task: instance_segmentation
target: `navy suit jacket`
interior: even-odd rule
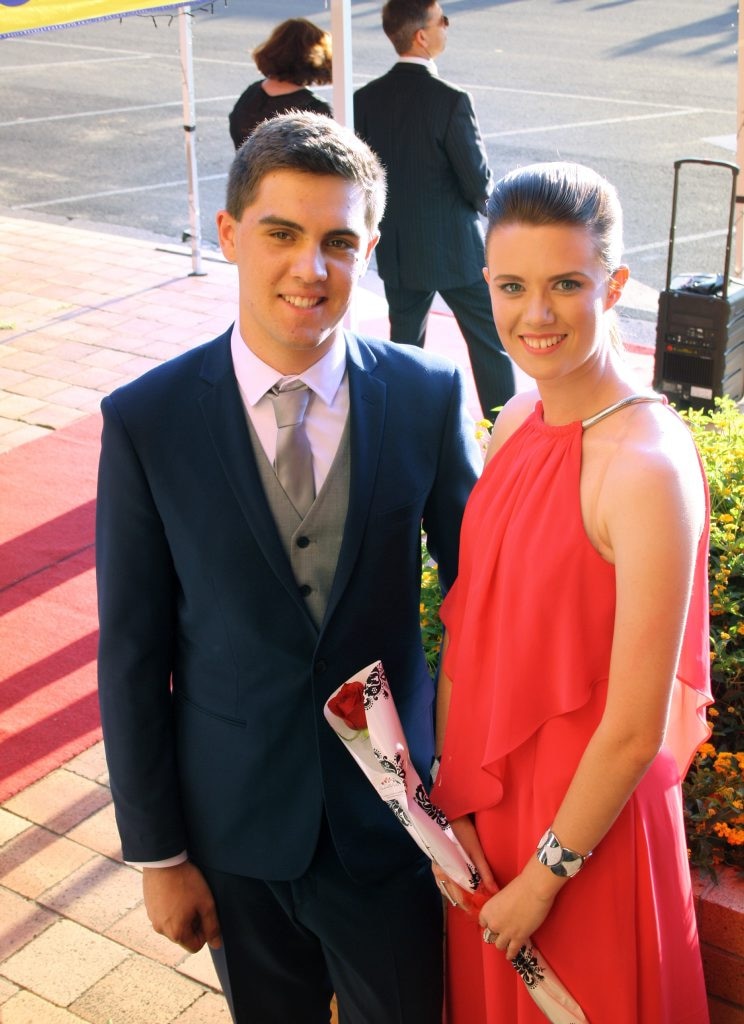
[[[318,631],[306,611],[261,486],[230,355],[229,333],[159,367],[105,399],[97,517],[97,563],[100,622],[99,693],[112,792],[126,860],[147,861],[170,857],[186,847],[194,859],[219,870],[266,879],[298,878],[311,862],[324,808],[339,855],[352,876],[371,878],[417,859],[418,850],[376,794],[323,717],[324,702],[343,681],[377,658],[383,659],[416,766],[425,779],[433,750],[433,685],[422,656],[419,626],[420,532],[422,521],[445,584],[455,578],[461,514],[482,462],[463,403],[463,381],[457,367],[415,349],[347,335],[351,458],[349,509],[325,621]]]
[[[358,89],[354,96],[355,130],[379,156],[388,173],[388,199],[376,253],[377,269],[386,286],[437,291],[469,285],[480,280],[485,262],[483,230],[478,214],[484,210],[492,179],[471,98],[466,91],[437,77],[424,65],[397,62],[388,73]]]

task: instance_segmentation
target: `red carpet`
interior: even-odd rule
[[[97,414],[0,456],[0,803],[100,739],[95,668],[97,633],[94,569],[94,504],[101,421]]]

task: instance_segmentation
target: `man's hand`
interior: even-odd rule
[[[195,865],[187,861],[171,867],[143,868],[143,890],[146,909],[153,929],[194,954],[206,943],[215,950],[221,946],[221,933],[214,900],[204,877]]]

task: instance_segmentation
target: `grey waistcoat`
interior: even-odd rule
[[[248,417],[246,416],[257,465],[265,494],[293,572],[313,622],[319,629],[324,617],[336,569],[348,507],[350,478],[349,424],[347,420],[337,452],[328,475],[313,504],[303,519],[295,509],[282,488]]]

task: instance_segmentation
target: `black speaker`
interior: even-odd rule
[[[654,374],[654,387],[680,408],[712,409],[715,398],[726,395],[737,401],[744,396],[744,282],[729,277],[736,198],[736,182],[739,169],[735,164],[704,159],[686,158],[675,162],[674,184],[666,288],[659,295]],[[732,185],[723,274],[704,273],[672,277],[672,270],[680,167],[691,163],[728,168],[732,173]]]

